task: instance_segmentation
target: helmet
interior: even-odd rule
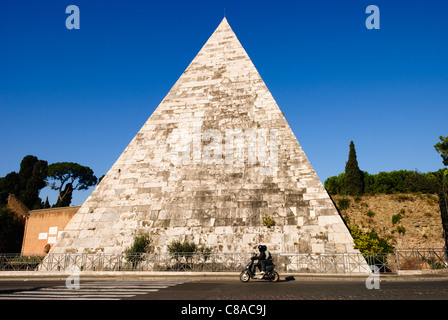
[[[258,248],[260,251],[264,251],[268,248],[264,245],[259,245]]]

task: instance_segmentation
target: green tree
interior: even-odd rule
[[[52,207],[65,207],[70,206],[72,199],[73,191],[73,187],[71,183],[67,183],[65,186],[64,190],[62,190],[63,197],[58,197],[56,204]]]
[[[411,175],[415,175],[414,171],[401,170],[397,171],[385,172],[380,172],[373,176],[373,185],[371,188],[372,192],[377,194],[402,193],[408,192],[406,185],[406,181],[407,177]]]
[[[436,150],[441,156],[443,160],[443,164],[446,166],[448,166],[448,136],[446,137],[441,136],[438,138],[442,141],[435,144],[434,147]]]
[[[5,207],[0,207],[0,253],[17,253],[21,252],[21,249],[24,231],[24,220],[16,216],[15,214]]]
[[[434,174],[439,182],[439,189],[438,193],[439,197],[439,206],[441,211],[442,223],[444,232],[445,240],[445,248],[448,250],[448,195],[448,171],[446,168],[435,173]],[[448,167],[448,136],[446,137],[440,136],[439,139],[442,140],[434,145],[435,150],[440,154],[443,160],[443,164]]]
[[[439,183],[438,195],[439,199],[439,206],[441,213],[442,225],[444,233],[445,243],[445,248],[448,248],[448,169],[442,169],[433,173]]]
[[[399,170],[400,171],[382,172],[373,175],[363,172],[363,194],[381,194],[417,192],[434,194],[438,192],[439,184],[438,178],[435,177],[434,172],[425,173],[421,173],[417,171]],[[333,195],[336,194],[344,195],[348,194],[345,183],[345,172],[337,176],[330,177],[325,180],[325,187],[329,194]]]
[[[41,160],[34,156],[26,156],[21,163],[21,167],[19,172],[19,176],[20,180],[21,190],[19,198],[29,209],[35,209],[42,208],[42,201],[39,197],[40,190],[46,186],[46,181],[48,164],[47,161]]]
[[[145,259],[145,254],[149,252],[150,246],[153,240],[148,233],[140,233],[134,237],[133,244],[124,250],[126,260],[132,263],[134,269],[139,263]]]
[[[171,255],[171,257],[177,261],[177,268],[187,269],[190,268],[189,261],[188,259],[193,257],[194,253],[198,252],[198,248],[194,242],[186,241],[182,242],[178,240],[173,240],[167,247],[168,251]],[[181,263],[181,258],[185,258],[185,263]]]
[[[426,174],[415,171],[414,173],[410,174],[405,178],[404,185],[405,192],[418,192],[430,194],[434,194],[438,192],[438,187],[439,189],[437,178],[431,173]]]
[[[51,208],[48,198],[47,196],[46,199],[46,200],[43,206],[43,209]]]
[[[375,182],[374,177],[374,176],[369,174],[369,173],[364,171],[363,174],[363,183],[364,191],[363,189],[364,194],[369,194],[373,193],[373,186]]]
[[[47,161],[40,160],[36,157],[31,155],[27,155],[21,160],[19,173],[12,172],[0,179],[0,205],[6,205],[9,194],[15,194],[19,200],[23,203],[30,209],[38,209],[42,207],[42,201],[39,197],[40,190],[46,186],[47,168],[48,164]]]
[[[174,241],[170,243],[167,247],[169,253],[174,254],[179,254],[183,256],[187,256],[192,254],[196,252],[198,249],[195,243],[186,241],[182,242],[178,240],[174,240]]]
[[[48,166],[48,178],[56,181],[51,184],[51,188],[54,190],[58,190],[58,200],[56,206],[69,206],[71,202],[70,198],[74,190],[85,190],[92,186],[96,185],[97,181],[97,177],[94,175],[93,170],[86,166],[83,166],[79,164],[70,162],[61,162],[59,163],[55,163]]]
[[[4,206],[7,204],[8,198],[10,194],[14,194],[17,196],[21,195],[20,194],[20,185],[19,174],[15,172],[11,172],[4,177],[0,178],[0,206]]]
[[[337,195],[335,194],[345,195],[346,193],[345,180],[345,173],[342,173],[337,176],[330,177],[325,180],[324,184],[327,191],[330,195]]]
[[[346,164],[345,169],[346,189],[348,194],[353,196],[363,194],[363,176],[364,178],[363,172],[359,168],[355,148],[353,141],[350,142],[350,147],[348,160]]]

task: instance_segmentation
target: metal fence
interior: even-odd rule
[[[66,253],[64,254],[47,254],[46,256],[30,255],[25,256],[0,254],[0,270],[17,270],[64,271],[68,270],[91,271],[169,271],[218,272],[222,271],[235,272],[241,271],[250,260],[251,255],[247,253],[209,253],[205,254],[201,253],[189,254],[182,253],[172,254],[126,254],[122,253],[112,254],[82,254]],[[367,254],[346,253],[342,254],[307,254],[273,253],[274,262],[280,272],[315,273],[339,273],[348,274],[365,273],[371,270],[383,273],[396,273],[402,270],[423,270],[448,268],[447,251],[443,249],[416,249],[412,250],[401,250],[393,253]]]

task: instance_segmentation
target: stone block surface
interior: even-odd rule
[[[53,253],[72,252],[121,252],[132,243],[135,235],[143,231],[149,232],[153,239],[152,252],[166,252],[168,244],[175,240],[188,240],[212,248],[217,252],[252,252],[259,243],[266,244],[271,251],[298,253],[320,253],[354,251],[351,237],[285,118],[252,62],[226,20],[224,19],[160,104],[65,229],[64,233],[52,249]],[[263,217],[271,218],[276,223],[269,227],[264,223]]]

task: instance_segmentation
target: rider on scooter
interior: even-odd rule
[[[259,245],[258,248],[260,252],[260,254],[251,258],[254,260],[258,260],[258,266],[262,276],[266,271],[266,266],[272,263],[272,256],[265,245]]]

